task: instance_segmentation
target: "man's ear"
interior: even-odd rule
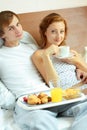
[[[1,36],[2,39],[6,38],[5,37],[3,33],[3,36]]]

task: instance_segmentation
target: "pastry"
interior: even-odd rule
[[[38,95],[38,99],[39,97],[40,99],[44,97],[48,97],[48,95],[42,92]]]
[[[38,95],[34,94],[29,95],[27,99],[27,103],[31,105],[43,104],[46,103],[51,102],[51,97],[46,94],[43,92],[39,93]]]
[[[29,96],[28,97],[27,103],[33,105],[37,104],[41,104],[41,100],[35,95],[34,94]]]
[[[68,88],[70,89],[66,89],[63,94],[63,97],[66,99],[71,99],[79,97],[81,93],[79,89],[74,89]]]

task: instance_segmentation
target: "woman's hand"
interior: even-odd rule
[[[59,50],[59,47],[56,45],[52,44],[52,45],[45,49],[44,48],[44,53],[45,55],[49,55],[49,56],[58,54]]]
[[[71,50],[71,52],[73,56],[72,56],[68,58],[60,59],[63,61],[67,63],[72,64],[76,66],[77,66],[78,62],[79,63],[85,62],[84,61],[81,55],[82,54],[80,54],[73,50]]]

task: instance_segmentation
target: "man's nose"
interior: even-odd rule
[[[15,32],[18,33],[19,33],[19,28],[15,27]]]

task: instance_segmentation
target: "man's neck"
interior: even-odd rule
[[[19,45],[19,42],[17,41],[13,41],[15,42],[6,42],[5,41],[4,46],[9,47],[14,47]]]

